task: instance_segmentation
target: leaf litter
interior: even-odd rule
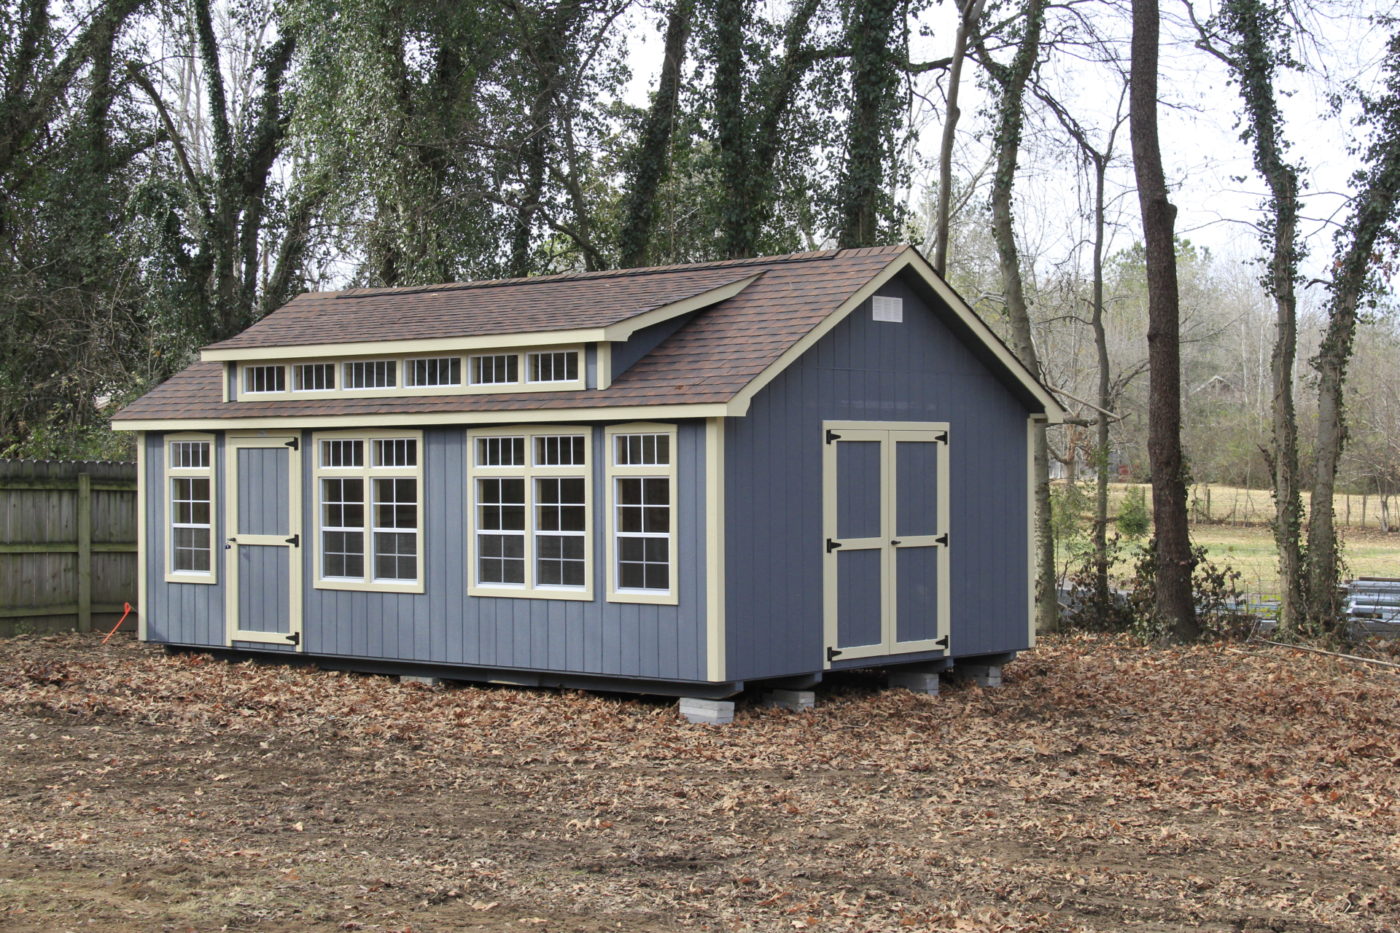
[[[0,928],[381,930],[710,931],[1105,930],[1392,931],[1400,927],[1400,675],[1279,648],[1147,648],[1106,636],[1052,637],[1008,667],[1000,690],[948,683],[938,698],[882,689],[875,675],[835,676],[819,689],[817,709],[795,713],[742,702],[733,725],[709,728],[680,721],[673,702],[595,694],[458,685],[428,688],[382,677],[164,653],[154,646],[75,635],[0,640]]]

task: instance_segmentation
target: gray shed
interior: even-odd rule
[[[731,696],[754,682],[809,684],[835,668],[1000,663],[1033,644],[1030,434],[1035,421],[1059,421],[1064,411],[912,246],[815,252],[763,259],[408,288],[303,294],[236,337],[203,349],[202,359],[117,414],[113,427],[138,432],[141,491],[139,637],[150,642],[257,654],[296,653],[328,666],[469,680],[627,690],[702,698]]]

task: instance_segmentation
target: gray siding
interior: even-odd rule
[[[223,551],[220,544],[226,539],[224,517],[224,493],[220,487],[226,475],[223,444],[220,438],[215,443],[215,485],[218,498],[213,519],[213,560],[220,564],[217,584],[165,583],[166,553],[166,518],[169,507],[169,492],[164,483],[165,444],[163,434],[145,434],[146,471],[141,480],[145,483],[147,512],[144,516],[148,561],[141,571],[147,575],[147,605],[138,608],[146,617],[148,638],[152,641],[201,646],[221,646],[225,643]]]
[[[307,653],[485,667],[673,680],[705,679],[704,482],[704,431],[700,424],[681,424],[678,439],[678,560],[680,593],[677,607],[606,603],[603,444],[602,426],[594,425],[594,528],[593,541],[594,601],[468,597],[467,592],[466,449],[463,429],[432,429],[424,432],[425,526],[423,536],[426,579],[424,594],[393,594],[314,589],[313,547],[304,548],[305,595],[304,634]],[[315,534],[312,457],[303,458],[307,535]]]
[[[630,368],[693,318],[697,312],[692,312],[642,329],[633,334],[626,342],[613,343],[611,353],[611,376],[615,379]]]
[[[1027,647],[1027,583],[1026,407],[901,281],[895,280],[880,291],[904,299],[904,323],[873,322],[867,301],[755,397],[747,417],[726,422],[726,571],[727,677],[746,680],[822,669],[823,647],[821,489],[823,420],[940,421],[950,422],[951,655],[955,657],[1018,650]]]
[[[289,458],[287,449],[244,448],[237,450],[237,467],[239,485],[238,512],[235,534],[272,535],[290,535],[289,520],[288,476]]]

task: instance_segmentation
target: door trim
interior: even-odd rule
[[[949,422],[894,422],[824,421],[822,465],[822,574],[824,634],[823,667],[828,670],[834,661],[830,651],[837,649],[842,660],[949,649],[951,570],[949,547]],[[881,554],[881,642],[864,645],[838,648],[839,620],[837,553],[826,542],[837,539],[838,476],[837,471],[837,445],[840,440],[880,442],[880,482],[881,536],[876,539],[852,539],[843,543],[868,549],[877,545]],[[897,502],[897,468],[896,445],[901,441],[927,442],[931,439],[939,443],[936,485],[938,529],[935,534],[908,541],[908,546],[931,546],[931,539],[942,537],[937,556],[938,581],[936,635],[933,639],[898,642],[898,609],[895,553],[899,546],[893,543]]]
[[[235,641],[283,645],[292,644],[297,652],[304,650],[302,601],[303,597],[303,549],[305,542],[302,526],[302,487],[301,438],[298,432],[281,434],[227,435],[225,442],[225,535],[224,546],[225,562],[226,642],[230,647]],[[239,480],[237,451],[241,448],[285,448],[288,452],[288,522],[286,535],[240,535],[237,530]],[[238,578],[239,544],[286,547],[288,551],[288,634],[239,629],[240,614]],[[296,539],[297,545],[289,543],[290,539]]]

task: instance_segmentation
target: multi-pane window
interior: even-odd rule
[[[306,363],[293,366],[294,384],[294,391],[302,392],[309,391],[327,391],[336,389],[336,368],[334,364],[328,363]]]
[[[510,354],[490,354],[471,356],[469,362],[471,385],[490,385],[519,383],[519,354]]]
[[[244,367],[244,392],[248,394],[269,393],[278,393],[286,391],[286,368],[281,365],[257,365]]]
[[[213,552],[213,462],[212,441],[179,439],[168,441],[166,467],[169,502],[169,571],[172,578],[182,578],[187,575],[212,581],[214,575]]]
[[[472,589],[482,594],[506,588],[556,596],[586,598],[590,590],[589,432],[522,429],[508,433],[474,433],[470,436],[473,554]]]
[[[419,436],[382,437],[318,437],[317,448],[320,584],[399,588],[420,586],[421,475],[419,469]]]
[[[621,600],[655,601],[675,599],[675,503],[674,432],[670,430],[643,430],[609,429],[609,506],[610,598]]]
[[[529,382],[569,382],[578,380],[579,353],[575,349],[565,351],[543,351],[529,352],[526,356]]]
[[[391,388],[397,386],[397,362],[393,360],[350,361],[344,364],[344,385],[346,389],[360,389]]]
[[[408,359],[405,364],[405,384],[411,387],[434,387],[457,386],[461,384],[462,363],[459,356]]]

